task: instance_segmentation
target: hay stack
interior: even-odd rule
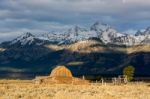
[[[73,77],[71,71],[64,66],[57,66],[57,67],[53,69],[50,75],[50,77]]]

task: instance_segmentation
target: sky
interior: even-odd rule
[[[8,40],[13,38],[26,32],[30,32],[36,34],[36,33],[40,33],[54,31],[60,31],[65,29],[69,29],[71,27],[75,25],[77,25],[85,27],[89,27],[97,21],[111,25],[112,27],[121,32],[133,33],[137,30],[141,29],[145,29],[146,27],[150,26],[150,0],[0,0],[0,42]]]

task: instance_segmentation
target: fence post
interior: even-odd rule
[[[127,84],[128,83],[128,79],[126,75],[124,75],[124,83]]]
[[[85,76],[83,74],[82,79],[85,80]]]
[[[102,86],[104,83],[104,79],[102,77],[101,80]]]
[[[121,76],[118,76],[118,84],[119,86],[122,82],[122,80]]]

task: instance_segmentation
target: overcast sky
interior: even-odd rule
[[[61,30],[69,28],[74,25],[78,25],[86,27],[91,25],[96,21],[109,24],[110,25],[116,29],[121,32],[127,32],[131,33],[138,29],[143,29],[149,26],[150,26],[150,0],[0,0],[0,42],[8,39],[11,38],[11,39],[25,32],[38,33],[47,32],[55,30]]]

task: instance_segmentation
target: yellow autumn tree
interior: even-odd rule
[[[126,67],[123,69],[123,75],[127,76],[127,80],[129,81],[133,80],[134,72],[135,72],[135,68],[132,66],[130,65]]]

